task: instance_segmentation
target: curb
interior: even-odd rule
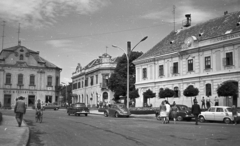
[[[18,145],[25,146],[27,146],[29,141],[30,133],[29,127],[27,125],[24,119],[23,121],[22,121],[27,128],[26,128],[24,133],[23,133],[21,137],[22,137]]]
[[[132,114],[131,113],[130,118],[146,119],[156,119],[155,115],[149,116],[143,116]],[[105,115],[98,113],[91,113],[90,111],[90,114],[103,116]]]

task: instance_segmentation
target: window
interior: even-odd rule
[[[86,78],[85,81],[85,87],[89,86],[88,85],[88,78]]]
[[[188,62],[188,71],[193,71],[193,59],[189,59]]]
[[[159,76],[164,76],[164,66],[163,65],[159,65]]]
[[[11,84],[11,75],[12,74],[8,73],[6,75],[6,84]]]
[[[206,56],[208,57],[205,57],[205,69],[210,69],[211,67],[211,60],[210,56]]]
[[[78,82],[78,88],[80,88],[80,82]]]
[[[143,68],[143,79],[146,79],[147,77],[147,68]]]
[[[218,108],[217,107],[216,112],[223,112],[223,109],[222,108]]]
[[[18,77],[18,85],[23,85],[23,74],[19,74]]]
[[[19,59],[21,60],[25,59],[23,57],[23,54],[20,54]]]
[[[82,81],[82,89],[84,86],[84,81]]]
[[[96,84],[98,84],[98,75],[96,75]]]
[[[211,96],[212,95],[211,92],[211,84],[207,83],[209,84],[206,84],[206,96]]]
[[[232,52],[228,52],[227,54],[226,52],[226,65],[233,65],[233,57]]]
[[[56,80],[56,86],[60,85],[59,84],[59,77],[57,75]]]
[[[176,63],[173,63],[173,74],[177,74],[178,72],[178,62],[174,62]]]
[[[48,76],[47,79],[47,86],[52,86],[52,76]]]
[[[174,87],[174,93],[175,91],[174,97],[179,97],[179,92],[178,87]]]
[[[211,107],[210,109],[209,107],[209,112],[215,112],[215,108]]]
[[[91,76],[90,79],[90,83],[92,87],[93,84],[94,76]]]
[[[35,76],[34,75],[30,75],[30,85],[35,85]]]

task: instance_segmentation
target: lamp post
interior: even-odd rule
[[[138,44],[144,41],[149,37],[147,36],[142,39],[131,49],[131,43],[129,40],[127,43],[127,52],[123,49],[115,45],[112,45],[112,47],[117,48],[121,50],[125,53],[127,60],[127,107],[129,110],[129,60],[131,53],[135,48]]]

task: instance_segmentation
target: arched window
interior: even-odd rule
[[[23,74],[18,74],[18,85],[23,85]]]
[[[105,92],[103,94],[103,101],[107,101],[108,99],[108,94],[109,93]]]
[[[11,84],[11,75],[12,74],[8,73],[6,75],[6,84]]]
[[[35,85],[35,76],[34,75],[30,75],[30,85]]]
[[[52,76],[48,76],[47,79],[47,86],[52,86]]]
[[[211,88],[211,84],[209,83],[207,84],[206,85],[206,96],[211,96],[212,95]]]
[[[175,91],[174,97],[179,97],[179,91],[178,87],[174,87],[174,93]]]
[[[20,55],[19,59],[22,60],[24,60],[23,54],[20,54]]]

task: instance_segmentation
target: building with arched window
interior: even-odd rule
[[[136,82],[135,87],[138,89],[140,97],[136,99],[136,106],[143,106],[144,104],[143,92],[150,89],[158,95],[159,90],[162,88],[169,88],[175,91],[174,97],[168,99],[171,104],[174,100],[178,104],[184,104],[190,106],[192,102],[190,98],[184,96],[183,92],[190,84],[199,89],[199,94],[197,97],[197,101],[201,104],[202,97],[209,97],[213,104],[214,103],[214,99],[217,95],[216,90],[224,81],[231,81],[236,85],[239,93],[240,89],[240,28],[239,24],[240,20],[240,12],[233,12],[208,21],[175,31],[173,31],[153,47],[137,59],[134,62],[136,69]],[[239,94],[236,94],[236,97],[220,97],[219,104],[222,105],[230,105],[234,104],[240,105]],[[159,106],[163,99],[161,99],[157,96],[156,98],[152,98],[150,102],[154,106]]]
[[[52,103],[58,101],[59,93],[58,88],[61,69],[48,61],[39,56],[39,52],[31,50],[23,46],[20,45],[9,48],[3,49],[0,54],[0,101],[4,107],[9,107],[14,106],[16,102],[16,98],[21,96],[25,97],[25,101],[28,107],[32,107],[36,103],[39,98],[42,103]]]
[[[112,100],[113,96],[113,92],[107,87],[108,79],[113,72],[116,67],[118,58],[111,58],[111,56],[106,53],[105,53],[101,56],[98,57],[100,58],[95,59],[88,64],[84,67],[82,68],[80,64],[76,67],[76,71],[72,74],[73,90],[72,89],[73,96],[73,100],[72,98],[73,103],[80,102],[86,103],[88,105],[97,105],[98,102],[109,102]]]

